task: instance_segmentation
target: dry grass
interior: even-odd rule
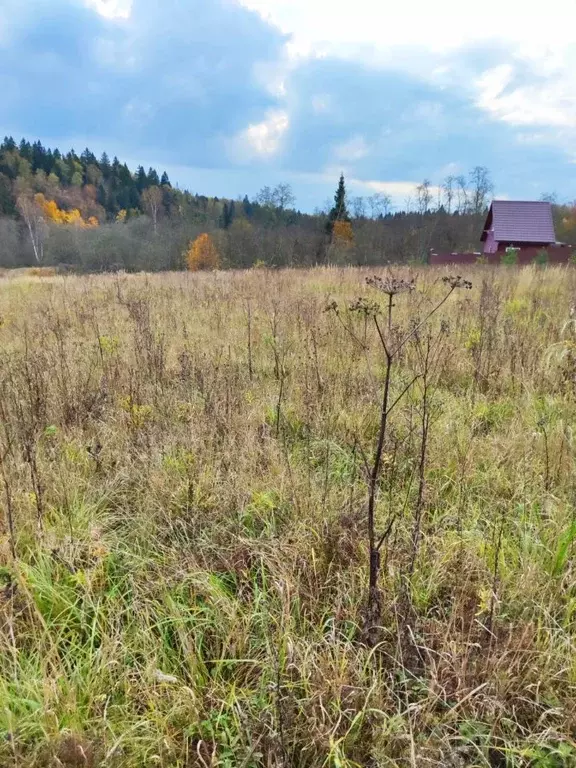
[[[446,357],[435,387],[421,540],[413,575],[408,579],[418,446],[413,434],[419,393],[412,390],[394,413],[376,514],[380,525],[399,516],[382,556],[383,627],[377,648],[364,646],[360,630],[367,580],[365,456],[374,449],[383,368],[372,329],[355,316],[346,317],[369,349],[361,348],[325,305],[374,295],[358,270],[78,277],[0,280],[0,766],[186,766],[267,767],[534,766],[542,768],[576,765],[575,571],[573,561],[575,483],[573,430],[576,414],[576,336],[569,321],[576,281],[572,268],[476,269],[467,273],[474,290],[453,294],[433,324],[447,323]],[[397,297],[397,322],[407,329],[424,294],[440,296],[442,270],[423,270],[414,295]],[[405,355],[392,386],[399,393],[415,362]],[[401,599],[408,591],[409,620]]]

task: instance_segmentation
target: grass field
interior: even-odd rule
[[[521,766],[552,768],[576,765],[576,625],[575,512],[576,328],[571,319],[576,293],[576,271],[570,268],[475,268],[465,273],[473,289],[447,287],[442,269],[398,274],[416,280],[416,290],[398,293],[388,325],[388,295],[366,284],[366,272],[350,269],[236,273],[0,278],[0,767],[15,766],[295,768]],[[386,359],[373,315],[375,301],[383,308],[378,326],[395,352],[374,511],[380,558],[377,609],[370,617],[367,506],[380,425]]]

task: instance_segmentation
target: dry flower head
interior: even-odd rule
[[[366,278],[366,283],[387,295],[390,296],[396,295],[402,293],[406,293],[414,291],[416,286],[414,279],[408,280],[391,276],[387,276],[383,278],[376,275],[372,277]]]
[[[441,279],[443,283],[449,286],[453,289],[459,288],[472,289],[472,283],[468,280],[459,275],[455,276],[446,276]]]

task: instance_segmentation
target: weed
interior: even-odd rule
[[[576,340],[572,314],[576,277],[568,267],[498,269],[470,266],[471,290],[439,269],[422,267],[376,278],[356,269],[274,270],[38,279],[22,273],[0,285],[0,421],[0,765],[12,768],[76,765],[97,768],[180,767],[466,766],[567,767],[576,764],[574,734],[575,546],[573,425],[576,418]],[[372,643],[366,643],[366,609],[370,584],[379,591]]]

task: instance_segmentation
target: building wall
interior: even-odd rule
[[[498,244],[494,238],[494,230],[488,230],[486,239],[484,243],[484,253],[486,254],[495,253],[498,248]]]

